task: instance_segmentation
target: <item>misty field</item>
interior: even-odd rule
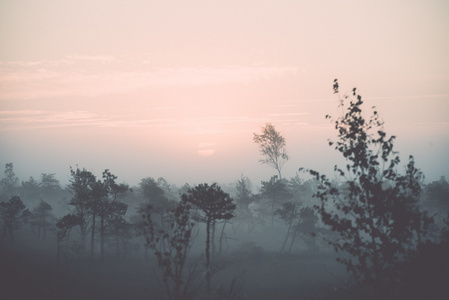
[[[163,299],[165,296],[157,275],[157,265],[151,256],[146,262],[141,252],[138,258],[136,253],[126,260],[109,260],[103,261],[75,260],[62,264],[56,264],[56,254],[51,240],[39,245],[35,243],[22,241],[11,245],[2,245],[1,251],[0,270],[1,283],[0,298],[7,299]],[[349,293],[344,290],[348,277],[344,267],[336,262],[331,252],[294,254],[281,255],[276,252],[256,252],[246,248],[225,255],[219,262],[220,270],[212,276],[213,299],[346,299],[350,296],[356,296],[353,291]],[[204,279],[199,271],[196,279],[197,289],[195,299],[208,299],[204,292]],[[192,264],[202,258],[192,253]],[[22,240],[26,235],[17,238]]]

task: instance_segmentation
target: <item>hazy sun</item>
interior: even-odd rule
[[[202,156],[211,156],[215,153],[214,144],[215,143],[203,142],[201,143],[199,143],[197,153]]]

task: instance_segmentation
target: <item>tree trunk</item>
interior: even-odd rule
[[[223,225],[220,237],[219,244],[219,253],[218,255],[220,259],[222,255],[222,242],[224,238],[224,233],[225,227],[227,223],[227,221],[225,220]]]
[[[120,248],[119,231],[117,224],[115,227],[116,249],[116,254],[118,260],[120,257]],[[145,245],[145,251],[146,251],[147,251],[147,247]],[[147,256],[146,252],[145,253],[145,261],[146,259],[146,254]]]
[[[83,220],[83,223],[81,227],[80,225],[81,237],[81,244],[83,252],[83,254],[86,250],[87,245],[87,241],[88,229],[86,225]]]
[[[216,255],[215,235],[216,227],[216,220],[214,220],[212,221],[211,244],[211,249],[212,247],[211,256],[211,260],[212,262],[215,261]]]
[[[57,234],[57,264],[60,264],[60,259],[61,245],[62,235],[59,231]]]
[[[298,229],[296,228],[293,233],[293,236],[292,236],[288,252],[291,252],[292,250],[293,244],[296,238]]]
[[[277,199],[277,193],[275,192],[272,199],[272,217],[271,219],[272,227],[274,227],[274,218],[275,212],[274,207],[275,209],[275,203]]]
[[[207,233],[206,242],[206,277],[207,291],[207,295],[210,296],[210,275],[211,277],[210,270],[210,233],[211,221],[209,218],[206,223],[207,227],[206,228]]]
[[[287,233],[284,241],[280,252],[283,253],[284,251],[285,246],[289,237],[293,221],[291,221],[289,225]]]
[[[104,258],[104,215],[102,212],[101,216],[100,225],[100,248],[101,260],[105,259]]]
[[[91,239],[91,243],[90,256],[92,260],[94,257],[94,247],[95,231],[95,226],[96,216],[94,212],[92,222]]]

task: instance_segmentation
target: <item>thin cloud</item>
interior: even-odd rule
[[[117,59],[113,56],[107,55],[96,55],[92,56],[82,55],[69,55],[65,57],[70,60],[81,60],[98,62],[105,63],[110,63],[116,60]]]
[[[367,99],[376,100],[396,100],[411,99],[434,98],[438,99],[443,98],[449,98],[449,94],[424,94],[422,95],[416,95],[396,96],[392,96],[372,97],[366,97]]]
[[[265,120],[261,118],[241,117],[222,117],[218,118],[210,117],[199,118],[186,116],[181,118],[139,118],[134,115],[111,116],[107,116],[85,111],[70,111],[66,112],[56,111],[28,110],[21,110],[13,111],[10,110],[6,111],[0,111],[0,123],[2,126],[2,130],[28,128],[49,128],[66,127],[85,126],[109,128],[166,128],[181,129],[196,134],[210,132],[228,132],[230,126],[245,123],[263,123]]]
[[[428,128],[426,127],[433,128],[449,128],[449,122],[447,121],[442,121],[414,122],[396,122],[392,121],[394,122],[390,122],[390,127],[394,127],[403,129],[404,128],[410,129],[411,127],[418,128]]]
[[[273,117],[285,117],[296,116],[307,115],[310,113],[302,112],[300,113],[282,113],[268,114],[268,116]]]
[[[3,62],[0,66],[0,99],[23,99],[48,98],[78,96],[94,96],[118,93],[126,93],[148,88],[161,87],[219,85],[234,83],[248,83],[254,81],[267,79],[275,77],[296,75],[297,67],[256,65],[244,66],[225,66],[217,67],[197,66],[155,69],[150,66],[134,71],[129,71],[129,66],[136,62],[132,60],[119,60],[111,56],[73,56],[67,56],[64,60],[36,62],[17,62],[11,63]]]
[[[104,122],[107,119],[96,114],[84,111],[57,112],[51,111],[17,110],[19,111],[0,111],[0,121],[4,131],[8,128],[48,128],[63,127],[84,126],[89,125],[98,126]]]
[[[0,111],[0,118],[3,116],[8,116],[25,115],[37,115],[45,113],[44,111],[38,110],[18,110],[14,111]]]

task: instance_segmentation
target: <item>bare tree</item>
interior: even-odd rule
[[[190,298],[193,292],[192,288],[193,272],[185,274],[186,261],[196,235],[194,231],[194,223],[191,218],[191,204],[184,202],[180,202],[175,209],[173,217],[169,226],[164,227],[152,218],[153,212],[151,206],[147,206],[146,211],[142,211],[143,222],[140,224],[145,236],[146,246],[153,251],[157,259],[158,265],[162,274],[162,282],[169,299],[177,300]]]
[[[259,148],[260,152],[264,158],[259,160],[262,164],[266,164],[271,166],[278,171],[279,177],[282,180],[281,170],[286,161],[288,161],[289,157],[285,148],[286,144],[284,137],[279,133],[271,123],[267,123],[262,129],[262,134],[258,134],[254,133],[253,139],[255,143],[259,144]]]

